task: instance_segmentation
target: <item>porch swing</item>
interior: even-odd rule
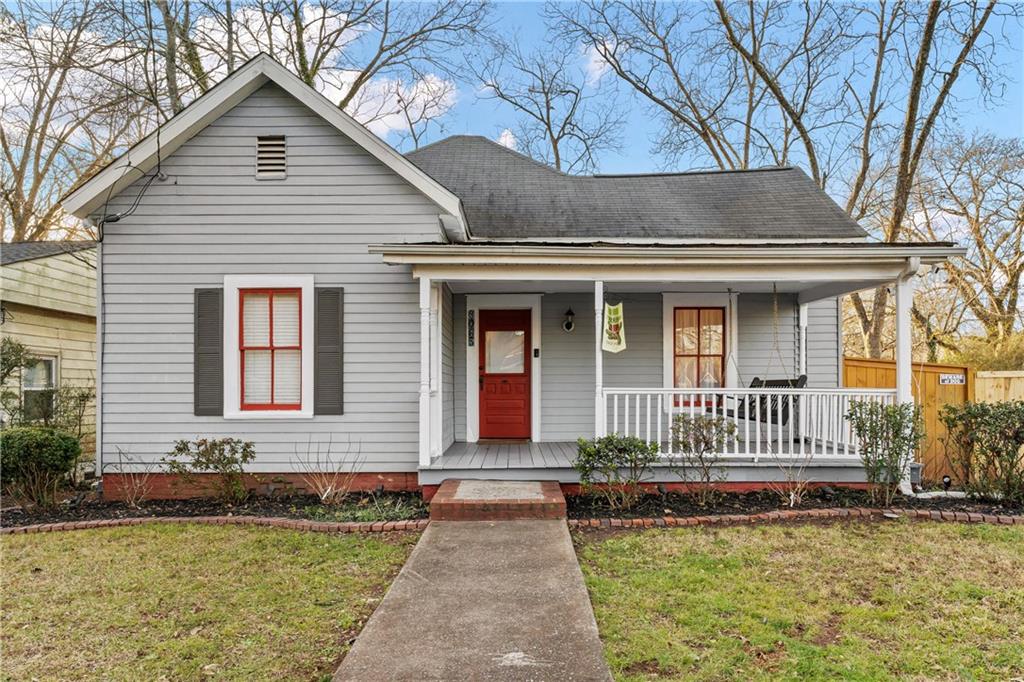
[[[772,423],[782,426],[788,424],[791,407],[797,409],[800,396],[795,396],[790,400],[784,400],[780,408],[779,404],[780,394],[774,394],[750,395],[744,400],[739,401],[734,409],[725,408],[716,413],[738,420],[755,421],[763,423]],[[761,379],[755,375],[750,384],[749,389],[801,389],[807,385],[807,375],[803,374],[795,378],[777,378]],[[785,362],[781,354],[779,328],[780,324],[777,285],[773,282],[773,350],[782,370],[785,371]],[[740,372],[731,348],[727,354],[727,362],[731,361],[738,377]],[[769,377],[772,369],[773,356],[769,355],[768,363],[764,370]],[[728,313],[731,319],[733,302],[730,289]]]

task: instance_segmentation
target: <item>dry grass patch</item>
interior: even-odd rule
[[[4,536],[0,636],[3,652],[0,677],[6,679],[206,680],[316,679],[330,674],[411,550],[416,536],[330,535],[261,528],[184,525],[146,525],[136,527],[28,535]]]
[[[579,554],[609,661],[617,680],[675,679],[728,680],[790,679],[915,680],[979,679],[1004,680],[1024,676],[1024,527],[896,522],[880,523],[683,529],[581,536]]]

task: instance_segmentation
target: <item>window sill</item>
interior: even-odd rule
[[[225,411],[223,418],[229,420],[286,420],[309,419],[313,418],[314,414],[311,410],[246,410],[244,411]]]

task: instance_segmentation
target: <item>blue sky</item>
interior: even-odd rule
[[[1024,136],[1024,29],[1018,24],[1007,28],[1010,32],[1000,46],[997,59],[1006,65],[1005,74],[1013,80],[1006,83],[1004,96],[994,105],[980,101],[977,84],[969,77],[961,78],[957,86],[961,112],[956,123],[965,131],[978,130],[1005,136]],[[653,115],[648,106],[628,93],[622,100],[627,117],[621,153],[606,153],[601,156],[600,173],[645,172],[661,170],[679,170],[686,162],[671,166],[652,151],[653,141],[661,128],[661,122]],[[496,138],[503,129],[512,125],[514,118],[507,106],[478,98],[471,84],[461,84],[459,91],[458,103],[445,119],[445,134],[475,134]],[[507,35],[516,34],[526,48],[545,39],[543,2],[502,2],[495,5],[495,24]],[[444,136],[435,133],[430,138],[435,139]],[[581,63],[586,59],[581,52]]]

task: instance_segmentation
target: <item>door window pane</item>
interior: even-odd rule
[[[485,371],[490,374],[507,373],[524,373],[525,332],[521,330],[515,331],[486,331],[485,336],[485,352],[486,364]]]

